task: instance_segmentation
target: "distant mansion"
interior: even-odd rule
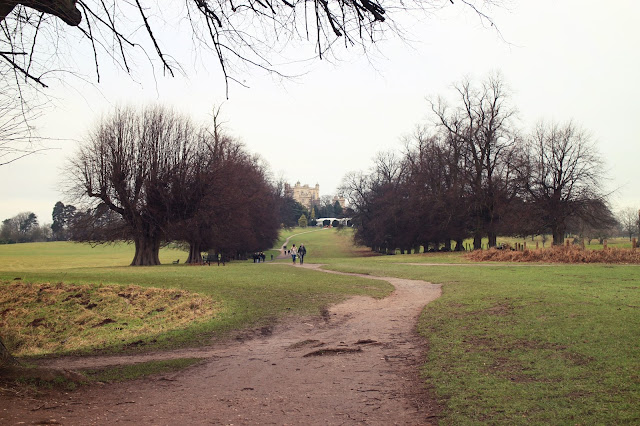
[[[319,184],[316,184],[313,188],[308,185],[309,184],[301,185],[299,181],[292,187],[285,182],[285,194],[309,209],[311,209],[312,205],[319,204],[320,200],[319,188]],[[338,201],[343,208],[345,207],[345,198],[334,196],[333,202]]]
[[[312,205],[318,203],[320,199],[319,192],[319,184],[316,184],[314,188],[310,188],[308,184],[302,186],[299,181],[292,188],[289,184],[285,183],[285,195],[290,196],[296,201],[306,207],[310,209]]]

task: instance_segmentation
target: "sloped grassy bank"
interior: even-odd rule
[[[36,356],[65,353],[85,353],[91,350],[120,347],[142,343],[142,339],[185,328],[192,324],[213,318],[221,311],[222,305],[209,297],[183,290],[151,288],[132,285],[127,286],[109,285],[83,285],[56,283],[31,283],[18,281],[0,283],[0,327],[5,345],[11,349],[14,356]]]

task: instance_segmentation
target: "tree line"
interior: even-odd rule
[[[342,213],[341,206],[326,195],[310,211],[285,193],[283,181],[271,180],[267,165],[257,156],[251,155],[241,143],[224,132],[218,120],[220,109],[214,110],[212,124],[198,124],[169,108],[156,105],[142,108],[120,107],[97,124],[67,164],[65,184],[69,205],[60,201],[55,204],[52,214],[53,224],[40,226],[34,213],[26,212],[4,221],[0,230],[0,242],[7,243],[60,240],[94,243],[132,242],[136,252],[130,265],[158,265],[160,247],[171,242],[184,245],[189,251],[187,263],[202,263],[202,252],[211,252],[230,258],[238,258],[273,247],[281,227],[297,226],[302,215],[313,217],[316,209],[322,213]]]
[[[562,244],[566,233],[570,230],[592,235],[609,230],[616,222],[610,210],[602,184],[605,179],[604,165],[590,136],[572,121],[564,124],[540,122],[532,132],[527,134],[518,129],[515,122],[516,109],[510,102],[509,91],[500,75],[491,75],[479,83],[466,79],[454,85],[455,102],[451,103],[443,97],[429,99],[433,121],[418,128],[412,136],[405,138],[403,151],[379,153],[370,172],[354,172],[344,176],[342,188],[355,212],[354,221],[357,242],[382,252],[420,250],[464,250],[463,240],[473,238],[473,249],[482,248],[482,238],[488,238],[488,247],[496,247],[498,235],[526,236],[552,234],[554,244]]]
[[[229,258],[243,258],[246,254],[272,248],[284,219],[292,216],[292,200],[284,195],[282,182],[272,182],[266,165],[258,156],[250,154],[242,144],[225,133],[218,121],[219,109],[214,110],[212,125],[197,125],[187,117],[161,106],[149,106],[144,108],[120,107],[100,121],[81,145],[66,167],[66,188],[68,197],[73,204],[56,203],[53,209],[51,226],[39,226],[35,213],[27,212],[3,221],[0,236],[5,243],[47,240],[70,240],[93,243],[130,242],[135,245],[135,253],[131,265],[158,265],[160,247],[170,242],[182,243],[190,252],[186,263],[198,263],[202,261],[201,253],[207,251]]]

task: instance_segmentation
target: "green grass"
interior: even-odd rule
[[[372,255],[369,249],[361,247],[354,247],[353,242],[353,230],[349,228],[342,229],[334,228],[330,228],[326,229],[313,227],[295,228],[287,232],[287,237],[291,237],[287,248],[289,248],[294,244],[298,247],[303,243],[308,252],[305,258],[305,263],[325,263],[333,261],[336,259],[353,258]]]
[[[420,322],[420,331],[430,342],[431,350],[424,371],[428,381],[435,384],[440,398],[447,401],[446,424],[467,424],[476,422],[554,424],[561,423],[584,424],[620,424],[640,421],[640,411],[636,403],[640,398],[640,349],[637,343],[640,338],[640,268],[625,266],[612,267],[581,265],[556,267],[485,268],[472,271],[440,271],[425,274],[426,278],[448,283],[442,298],[425,310]]]
[[[329,268],[352,272],[367,270],[373,275],[387,275],[424,280],[444,284],[442,297],[426,307],[419,323],[419,331],[429,342],[428,358],[423,370],[426,383],[433,385],[437,396],[445,407],[441,424],[632,424],[640,421],[640,328],[640,267],[613,265],[530,265],[408,266],[373,258],[360,263],[344,259]]]
[[[126,267],[133,255],[133,247],[129,245],[115,245],[94,247],[71,243],[32,243],[0,246],[0,280],[10,281],[20,277],[24,282],[43,283],[136,285],[147,287],[184,290],[209,296],[221,308],[210,318],[178,329],[149,334],[136,339],[143,341],[135,349],[174,347],[184,345],[208,344],[212,336],[218,336],[247,327],[263,325],[281,316],[292,314],[318,314],[327,306],[353,295],[370,295],[374,297],[385,297],[393,288],[386,283],[354,277],[333,276],[283,264],[255,264],[251,262],[231,262],[224,266],[196,266],[167,264],[153,267]],[[133,349],[127,342],[122,342],[114,324],[112,338],[100,348],[106,351]],[[169,262],[185,253],[166,249],[161,251],[160,259]]]
[[[132,380],[158,374],[163,374],[177,371],[202,362],[201,358],[180,358],[176,359],[145,362],[141,363],[96,369],[85,369],[80,372],[87,377],[89,382],[104,382],[108,383]]]
[[[329,269],[374,275],[418,279],[443,284],[443,297],[425,307],[418,328],[430,347],[423,370],[426,384],[432,387],[443,408],[440,424],[639,424],[640,417],[640,266],[591,264],[581,265],[476,264],[465,259],[459,253],[377,256],[352,246],[350,231],[325,230],[296,236],[290,242],[308,246],[307,262],[325,263]],[[147,337],[163,347],[187,343],[208,342],[208,336],[268,321],[281,315],[319,312],[322,307],[354,294],[370,294],[380,298],[389,293],[389,287],[372,280],[334,276],[278,264],[254,264],[250,262],[233,262],[225,267],[196,267],[177,265],[143,268],[126,267],[131,257],[130,248],[120,246],[91,248],[72,244],[0,246],[0,278],[8,280],[19,276],[25,280],[73,283],[112,283],[183,289],[207,295],[225,308],[217,317],[184,330]],[[160,257],[169,260],[177,258],[177,251],[163,251]],[[294,235],[307,230],[293,228],[288,235]]]

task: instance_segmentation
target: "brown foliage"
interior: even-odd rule
[[[607,248],[600,250],[590,250],[575,246],[565,246],[557,247],[556,246],[546,249],[542,249],[518,251],[493,249],[485,250],[476,250],[465,255],[467,259],[478,261],[523,262],[575,263],[607,263],[630,264],[640,264],[640,250],[615,248]]]

